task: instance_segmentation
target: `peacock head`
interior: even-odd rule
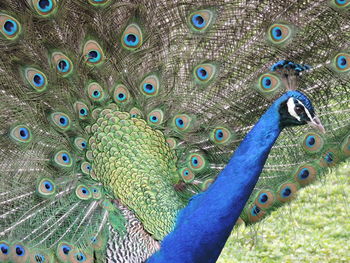
[[[319,119],[315,114],[315,112],[311,102],[309,98],[299,91],[293,90],[294,91],[289,91],[281,97],[281,102],[279,105],[280,123],[282,127],[286,127],[309,124],[312,127],[320,131],[321,133],[325,133],[325,130]]]

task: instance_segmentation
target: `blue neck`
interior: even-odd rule
[[[271,148],[279,135],[281,131],[279,121],[278,106],[285,96],[281,96],[268,110],[248,134],[237,149],[225,168],[220,174],[215,182],[209,188],[206,192],[196,195],[185,208],[181,210],[177,218],[177,223],[174,230],[163,239],[160,251],[154,254],[148,261],[148,263],[158,262],[177,263],[198,263],[215,262],[220,254],[231,231],[236,221],[240,215],[257,181],[265,163]]]

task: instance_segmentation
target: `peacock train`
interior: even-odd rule
[[[328,169],[334,167],[350,156],[350,0],[291,1],[271,0],[74,0],[2,0],[0,6],[0,262],[50,262],[207,263],[216,262],[236,222],[251,224],[258,222],[270,213],[294,199],[298,191],[324,175]]]

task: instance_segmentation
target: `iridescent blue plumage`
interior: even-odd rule
[[[272,66],[270,67],[271,71],[275,71],[283,69],[290,70],[294,70],[296,75],[303,71],[310,70],[311,68],[311,66],[303,64],[298,64],[291,61],[286,60],[283,60],[279,61]]]
[[[179,262],[188,263],[208,263],[216,261],[234,225],[241,213],[258,180],[271,148],[277,139],[280,133],[284,127],[281,123],[285,124],[284,116],[280,114],[280,106],[291,98],[298,98],[306,104],[311,105],[310,101],[303,93],[296,91],[289,91],[274,102],[243,140],[224,169],[221,172],[216,180],[209,188],[206,192],[197,195],[192,198],[187,206],[179,212],[174,230],[167,236],[163,239],[160,250],[148,260],[149,263],[160,262],[164,262],[175,263]],[[282,189],[281,194],[283,198],[287,198],[293,193],[288,186]],[[257,215],[260,211],[260,207],[254,207],[252,211]],[[195,166],[199,161],[195,158],[192,158],[192,162]]]

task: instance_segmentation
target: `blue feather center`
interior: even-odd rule
[[[143,88],[143,89],[146,93],[151,94],[155,92],[155,88],[154,85],[153,85],[149,83],[144,83]]]
[[[182,118],[176,118],[176,124],[179,128],[183,128],[184,126],[184,120],[183,122]]]
[[[315,145],[316,141],[315,136],[311,135],[307,137],[306,140],[306,145],[311,148],[312,147]]]
[[[344,56],[339,56],[337,59],[337,65],[340,69],[344,69],[346,68],[348,64],[347,62],[347,58]]]
[[[336,0],[336,3],[341,4],[339,5],[343,5],[346,4],[347,0]]]
[[[81,108],[83,109],[80,109],[79,114],[82,116],[86,116],[88,112],[87,111],[85,108]]]
[[[63,247],[62,245],[62,250],[65,255],[68,255],[71,249],[69,246],[64,245]]]
[[[131,34],[126,34],[124,38],[124,41],[126,45],[133,47],[137,46],[139,43],[139,37],[137,35],[133,34],[129,33]]]
[[[88,195],[89,194],[89,190],[84,187],[83,188],[82,186],[81,191],[84,195]]]
[[[70,63],[65,59],[63,59],[59,61],[57,65],[57,69],[61,72],[64,73],[68,72],[70,68]]]
[[[6,255],[9,254],[9,250],[10,250],[9,246],[5,244],[0,244],[0,252],[1,250],[2,254]]]
[[[272,30],[272,34],[273,38],[277,40],[281,40],[283,36],[282,31],[283,30],[279,27],[274,27]]]
[[[99,51],[95,50],[91,50],[90,52],[89,50],[87,57],[88,57],[88,61],[92,63],[96,63],[100,61],[101,59],[101,55]]]
[[[259,198],[259,202],[262,204],[265,204],[268,200],[268,195],[265,193],[261,193],[263,194],[260,194]]]
[[[20,128],[19,133],[22,139],[28,139],[29,137],[29,132],[27,128]]]
[[[281,192],[281,196],[285,198],[290,196],[292,193],[292,191],[290,187],[285,187]]]
[[[39,10],[43,12],[48,12],[52,10],[53,6],[52,0],[39,0],[37,5]]]
[[[191,20],[193,25],[197,28],[201,29],[205,27],[206,26],[206,22],[204,18],[201,15],[197,14],[195,15],[193,15]]]
[[[152,115],[150,116],[150,120],[153,124],[154,123],[158,122],[158,117],[154,116],[156,115]]]
[[[52,191],[54,187],[53,187],[52,183],[48,181],[44,181],[43,183],[46,190],[51,191]]]
[[[99,98],[101,94],[100,91],[96,90],[94,92],[93,90],[92,96],[95,98]]]
[[[309,177],[310,174],[309,169],[305,168],[304,168],[299,172],[298,177],[302,180],[303,180]]]
[[[120,101],[124,101],[126,99],[126,95],[124,93],[120,93],[117,95],[117,99]]]
[[[16,33],[18,29],[17,23],[13,20],[12,19],[8,19],[8,21],[7,19],[3,26],[3,29],[6,33],[7,34],[11,36],[12,35]]]
[[[42,263],[40,262],[45,262],[45,258],[44,255],[40,254],[36,254],[34,257],[36,261],[36,262],[40,263],[38,262]]]
[[[19,245],[16,245],[15,248],[16,255],[21,256],[21,257],[25,255],[25,248],[24,250],[23,246]]]
[[[251,214],[254,216],[258,216],[258,215],[261,211],[261,209],[257,206],[255,204],[251,210]]]
[[[45,80],[42,74],[38,73],[36,73],[33,78],[33,84],[37,87],[42,87],[44,85],[45,81]]]
[[[324,158],[327,163],[332,163],[334,161],[334,157],[332,152],[328,152],[328,154],[327,152]]]
[[[63,127],[68,125],[68,120],[65,116],[61,116],[59,120],[61,126],[63,126]]]
[[[77,260],[77,261],[82,262],[84,262],[86,259],[85,255],[82,253],[76,253],[75,256]]]
[[[263,88],[268,89],[270,89],[272,86],[271,87],[272,83],[271,78],[269,77],[264,77],[262,80]]]
[[[197,157],[192,157],[191,161],[193,166],[196,167],[198,166],[199,162]]]
[[[208,78],[208,74],[206,70],[202,67],[199,67],[197,70],[197,76],[202,80],[206,80]]]
[[[62,154],[62,159],[65,163],[69,163],[70,161],[69,155],[65,153]]]
[[[224,134],[222,130],[223,129],[218,129],[215,133],[215,139],[219,141],[222,141],[224,138]]]

